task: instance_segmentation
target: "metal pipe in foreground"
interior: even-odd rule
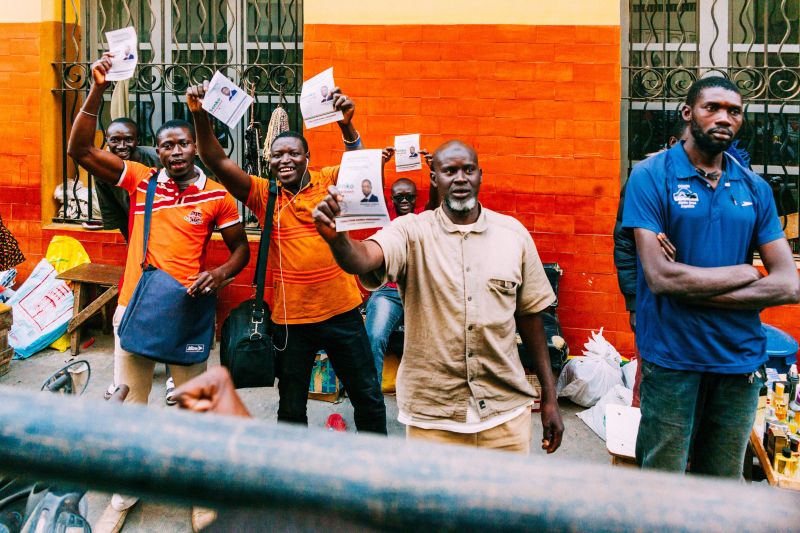
[[[235,506],[323,516],[341,516],[364,525],[383,528],[502,531],[545,529],[551,531],[781,531],[800,526],[800,498],[793,493],[721,481],[567,462],[554,457],[540,458],[360,435],[336,434],[278,425],[257,420],[203,415],[27,392],[0,386],[0,469],[34,478],[72,482],[91,488],[215,506]]]

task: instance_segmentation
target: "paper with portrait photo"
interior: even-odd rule
[[[247,94],[245,90],[236,85],[219,71],[216,71],[209,84],[209,88],[202,102],[202,108],[232,129],[238,125],[253,101],[252,97]]]
[[[396,171],[399,172],[418,170],[422,168],[422,156],[419,152],[420,140],[420,134],[411,134],[407,135],[396,136],[394,144],[395,151]]]
[[[341,213],[335,220],[337,232],[364,229],[385,227],[389,222],[389,217],[383,193],[382,174],[382,151],[378,149],[348,151],[343,154],[336,187],[344,199],[340,203]]]
[[[106,81],[120,81],[129,79],[133,77],[138,61],[138,39],[135,28],[133,26],[104,33],[109,46],[109,50],[114,56],[111,60],[111,69],[106,73]]]
[[[343,113],[334,109],[332,92],[336,86],[334,80],[332,67],[302,83],[303,85],[300,98],[300,107],[306,128],[312,128],[338,121],[343,119]]]

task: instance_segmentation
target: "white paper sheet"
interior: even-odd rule
[[[303,82],[300,100],[300,109],[307,129],[343,120],[343,112],[334,110],[332,92],[336,86],[334,80],[332,67]]]
[[[138,38],[135,30],[133,26],[104,33],[109,46],[109,51],[115,55],[111,61],[112,65],[106,76],[106,81],[119,81],[132,78],[138,61]]]
[[[245,90],[236,85],[219,71],[216,71],[209,84],[209,89],[203,99],[202,108],[232,129],[236,127],[253,101],[252,97],[247,94]]]
[[[407,135],[396,136],[394,144],[395,152],[396,171],[399,172],[418,170],[422,168],[422,156],[419,152],[420,140],[420,134],[411,134]]]
[[[337,184],[337,188],[344,199],[341,204],[341,215],[335,219],[337,232],[380,227],[389,224],[389,217],[383,193],[382,178],[382,155],[380,149],[370,149],[345,152],[342,157]]]

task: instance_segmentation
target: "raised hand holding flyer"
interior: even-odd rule
[[[111,69],[106,73],[106,81],[120,81],[132,78],[134,74],[138,61],[138,38],[135,30],[133,26],[104,33],[109,46],[109,50],[114,56],[111,60]]]
[[[312,128],[338,121],[343,119],[343,113],[334,109],[333,104],[333,91],[336,86],[333,77],[333,68],[331,67],[303,83],[300,99],[300,107],[306,128]]]
[[[236,85],[219,71],[216,71],[209,84],[209,88],[202,102],[202,108],[232,129],[240,123],[241,119],[254,100],[244,90]]]
[[[389,217],[383,193],[382,176],[382,151],[378,149],[365,149],[345,152],[342,157],[337,183],[337,187],[344,200],[340,202],[341,214],[335,218],[336,228],[338,232],[353,230],[384,227],[389,223]]]
[[[406,135],[396,136],[394,144],[395,150],[396,171],[399,172],[418,170],[422,168],[422,157],[419,152],[420,134],[410,134]]]

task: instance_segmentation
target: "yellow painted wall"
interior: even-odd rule
[[[391,25],[410,24],[505,24],[528,25],[620,25],[620,0],[406,0],[402,1],[392,0],[304,0],[304,20],[306,24]]]
[[[55,21],[61,21],[61,0],[0,0],[0,23],[33,23]],[[72,1],[67,1],[68,20],[74,20],[74,16],[72,8]],[[80,2],[76,0],[75,3],[79,10]]]

